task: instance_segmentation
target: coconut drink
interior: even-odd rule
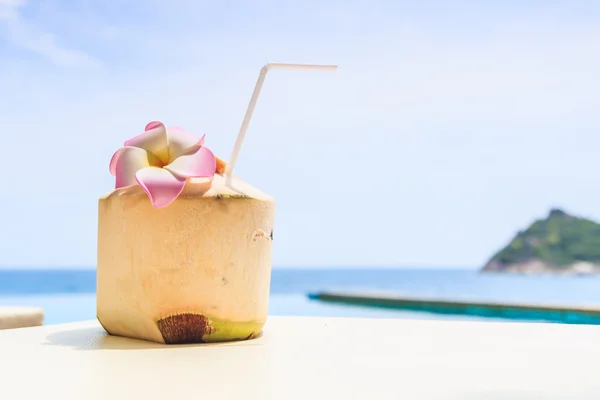
[[[199,136],[182,128],[157,121],[148,122],[142,132],[125,141],[123,146],[116,150],[109,164],[110,173],[115,177],[115,188],[99,199],[97,273],[97,318],[108,334],[170,344],[213,342],[250,339],[260,335],[267,319],[275,216],[275,199],[233,175],[232,171],[261,86],[270,63],[262,71],[228,164],[216,156],[205,143],[205,136]]]

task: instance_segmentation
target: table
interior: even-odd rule
[[[0,399],[111,399],[212,399],[468,399],[600,399],[600,326],[527,323],[295,317],[270,317],[261,338],[234,343],[170,346],[106,335],[96,321],[0,331]]]

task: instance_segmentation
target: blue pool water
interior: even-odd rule
[[[471,270],[397,269],[273,269],[269,310],[270,315],[291,315],[381,317],[424,319],[474,319],[476,317],[440,315],[425,313],[366,308],[325,303],[309,300],[306,293],[322,290],[390,291],[407,295],[454,299],[509,302],[529,302],[563,305],[600,305],[600,277],[552,276],[526,276],[481,274]],[[95,318],[95,270],[25,270],[0,270],[0,305],[27,305],[43,307],[46,315],[46,324],[64,323]]]

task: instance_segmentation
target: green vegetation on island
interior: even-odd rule
[[[600,224],[588,219],[572,216],[559,209],[552,209],[547,218],[535,221],[526,230],[518,232],[514,239],[505,247],[495,254],[485,266],[482,271],[514,272],[523,273],[589,273],[600,272]]]

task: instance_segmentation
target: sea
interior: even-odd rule
[[[600,276],[533,276],[481,273],[475,270],[463,269],[385,268],[273,268],[269,304],[269,315],[423,319],[479,320],[484,318],[478,317],[383,309],[328,303],[309,299],[308,294],[327,290],[365,292],[378,291],[410,296],[445,299],[504,302],[520,302],[559,305],[600,306]],[[56,324],[95,319],[95,308],[96,272],[92,269],[57,270],[43,269],[0,269],[0,306],[27,306],[42,307],[45,312],[45,324]]]

